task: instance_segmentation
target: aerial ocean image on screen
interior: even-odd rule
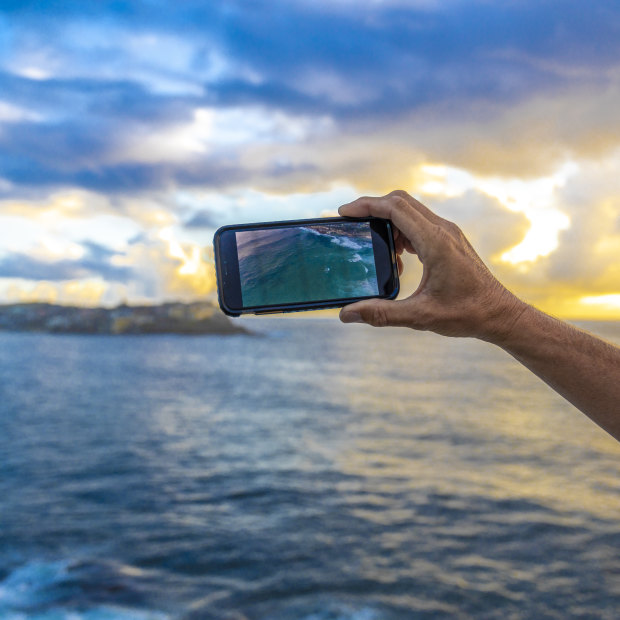
[[[379,294],[370,226],[367,222],[334,223],[241,232],[236,233],[243,303],[246,307],[370,296]]]

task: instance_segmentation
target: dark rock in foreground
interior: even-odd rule
[[[211,302],[177,303],[172,302],[154,306],[134,306],[122,305],[115,308],[88,308],[39,303],[0,305],[0,330],[23,331],[36,331],[54,333],[95,334],[224,334],[249,333],[246,329],[234,323]]]

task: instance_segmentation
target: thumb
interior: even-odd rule
[[[372,299],[351,304],[343,307],[340,313],[340,320],[345,323],[366,323],[376,327],[393,326],[407,326],[410,322],[410,318],[411,310],[406,300],[393,301],[395,300]]]

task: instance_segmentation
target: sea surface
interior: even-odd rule
[[[366,223],[347,223],[348,234],[344,234],[342,225],[309,226],[297,228],[279,228],[268,230],[236,232],[237,236],[243,305],[247,307],[351,298],[368,297],[379,293],[370,226]],[[328,233],[329,228],[336,232]]]
[[[533,619],[620,618],[620,446],[500,350],[476,341],[447,339],[425,333],[340,324],[336,318],[242,319],[255,336],[84,336],[0,333],[0,618],[13,620],[210,619],[259,620]],[[619,324],[592,324],[587,327],[620,343]]]

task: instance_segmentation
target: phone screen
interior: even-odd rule
[[[379,292],[370,224],[366,222],[347,222],[349,223],[310,224],[302,226],[240,231],[235,232],[237,245],[242,301],[244,307],[265,306],[335,299],[377,296]]]

